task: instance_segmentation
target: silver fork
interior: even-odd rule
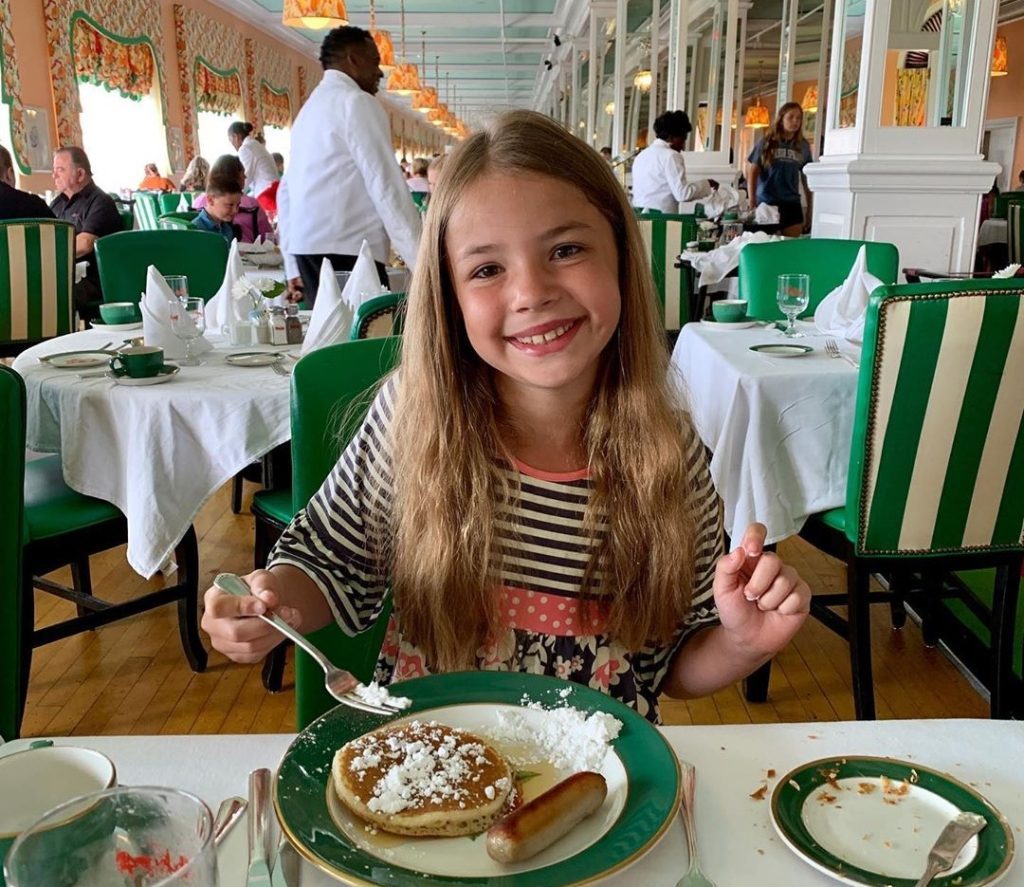
[[[840,350],[835,339],[831,338],[827,338],[825,342],[825,350],[829,357],[834,358],[840,358],[844,360],[854,368],[859,368],[859,364],[853,360],[854,359]]]
[[[274,372],[280,376],[286,377],[290,377],[291,373],[280,361],[278,361],[271,364],[271,367]]]
[[[689,859],[689,866],[687,871],[677,883],[676,887],[717,887],[714,883],[704,875],[699,867],[695,818],[696,772],[694,765],[681,760],[682,778],[682,795],[681,812],[686,836]]]
[[[339,702],[352,708],[377,715],[391,715],[400,713],[403,709],[385,703],[379,706],[366,702],[353,692],[362,685],[358,679],[349,672],[335,667],[325,655],[306,638],[271,611],[258,616],[279,631],[308,653],[325,672],[325,688],[329,694]],[[244,579],[234,574],[223,573],[217,575],[214,580],[214,585],[227,593],[241,597],[251,596],[251,589]]]

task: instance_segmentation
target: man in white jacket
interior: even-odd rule
[[[292,127],[290,161],[277,196],[282,251],[286,258],[290,295],[314,302],[323,258],[328,258],[336,271],[352,269],[364,238],[368,243],[382,283],[387,284],[386,266],[391,242],[411,270],[415,263],[421,222],[393,153],[387,114],[375,95],[382,75],[378,51],[370,33],[358,27],[338,27],[328,33],[319,52],[324,75],[300,111]]]
[[[675,213],[679,212],[679,204],[708,197],[717,186],[717,182],[707,179],[688,183],[681,151],[692,128],[686,111],[667,111],[655,119],[653,127],[656,138],[654,142],[638,154],[634,160],[632,170],[632,203],[637,208],[658,210],[662,212]]]

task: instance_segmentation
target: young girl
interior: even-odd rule
[[[207,590],[203,623],[216,648],[238,662],[258,661],[282,639],[255,615],[271,608],[305,633],[334,620],[350,635],[374,623],[389,585],[396,610],[377,667],[383,682],[438,671],[478,668],[556,675],[601,689],[658,721],[657,695],[698,696],[714,692],[748,674],[786,645],[807,616],[810,592],[793,569],[763,550],[765,527],[753,524],[732,554],[723,556],[721,513],[699,440],[673,396],[647,259],[627,196],[600,155],[542,115],[523,111],[505,114],[490,131],[476,133],[447,161],[433,198],[409,299],[401,367],[382,387],[368,418],[319,492],[283,535],[266,570],[248,575],[255,596],[243,600]]]
[[[802,135],[802,109],[798,102],[788,102],[781,106],[774,124],[752,150],[748,157],[747,180],[753,208],[762,203],[778,206],[783,236],[794,237],[809,229],[812,212],[812,196],[802,171],[803,167],[812,160],[811,148]],[[807,196],[807,219],[806,224],[801,203],[801,185]]]

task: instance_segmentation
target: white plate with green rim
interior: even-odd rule
[[[542,887],[587,883],[627,867],[652,849],[672,823],[679,806],[680,769],[674,753],[659,731],[639,714],[599,691],[558,679],[517,673],[484,671],[430,676],[397,684],[391,691],[413,699],[409,709],[393,721],[426,718],[486,735],[497,722],[497,710],[513,709],[538,723],[545,717],[543,709],[527,707],[532,701],[548,709],[568,705],[583,712],[607,711],[623,723],[602,768],[610,790],[604,805],[563,838],[530,860],[506,866],[487,857],[484,837],[410,839],[371,834],[336,801],[329,774],[335,752],[347,742],[390,721],[339,706],[309,725],[287,749],[274,781],[274,804],[284,834],[307,861],[347,884],[364,885],[385,883],[397,887],[418,887],[425,882],[466,887]],[[524,794],[538,793],[564,776],[541,762],[531,771],[541,774],[525,784]]]
[[[266,366],[280,362],[283,358],[283,354],[279,353],[265,352],[240,352],[227,355],[225,359],[227,363],[235,366],[252,367],[259,367]]]
[[[814,348],[810,346],[788,343],[771,343],[749,346],[751,351],[771,357],[790,358],[806,356],[814,352]]]
[[[105,323],[101,321],[91,321],[91,328],[101,331],[109,331],[113,332],[130,331],[138,330],[143,328],[143,323],[141,320],[136,322],[120,323]]]
[[[705,318],[700,321],[701,325],[707,328],[718,330],[737,330],[748,329],[758,325],[759,321],[755,320],[748,320],[733,322],[724,322]]]
[[[914,887],[925,869],[929,851],[947,822],[963,811],[984,815],[987,826],[968,842],[951,869],[932,881],[936,887],[980,887],[1001,881],[1013,860],[1014,844],[1011,828],[1003,816],[981,794],[953,777],[914,763],[883,757],[849,757],[820,759],[804,764],[779,779],[771,799],[771,819],[783,842],[812,866],[844,884],[874,887]]]
[[[93,367],[106,366],[114,355],[114,351],[88,350],[82,350],[42,356],[38,359],[41,363],[45,363],[54,368],[79,370]]]
[[[133,387],[157,385],[167,382],[174,378],[180,371],[180,367],[171,365],[164,365],[158,373],[152,376],[144,377],[132,377],[125,375],[119,376],[111,371],[106,374],[106,377],[119,385]]]

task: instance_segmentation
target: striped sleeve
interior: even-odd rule
[[[388,586],[387,571],[371,551],[367,538],[367,525],[386,526],[390,521],[390,509],[393,496],[391,460],[387,441],[394,400],[395,383],[393,379],[384,386],[372,405],[365,421],[319,490],[285,530],[269,557],[269,566],[290,565],[306,573],[326,597],[336,622],[346,634],[355,635],[370,628],[379,616]]]
[[[685,434],[687,442],[686,458],[689,471],[695,511],[695,535],[693,585],[690,610],[673,642],[665,645],[645,649],[637,659],[635,667],[641,679],[653,688],[654,693],[660,693],[661,686],[676,655],[687,641],[698,631],[718,622],[718,614],[713,595],[713,584],[715,565],[724,552],[723,517],[721,502],[712,480],[703,445],[687,419]]]

